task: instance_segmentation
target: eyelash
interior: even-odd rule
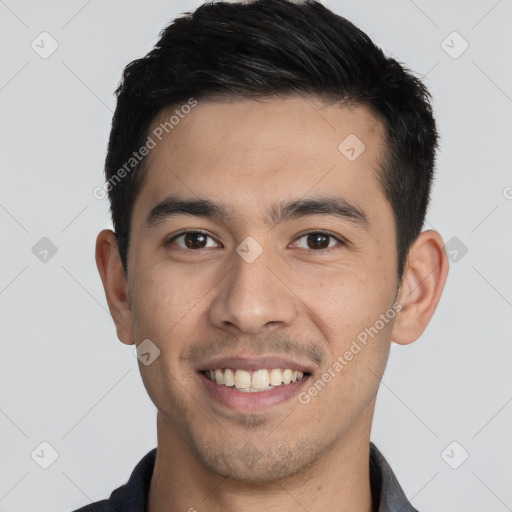
[[[341,246],[348,245],[346,241],[338,235],[334,235],[334,234],[328,231],[318,230],[312,230],[301,234],[293,241],[297,241],[309,235],[314,234],[319,234],[324,235],[339,242]],[[198,233],[206,236],[211,239],[216,241],[208,232],[198,229],[190,230],[183,231],[173,236],[164,243],[166,247],[171,245],[174,241],[184,235],[191,233]],[[305,249],[315,252],[324,253],[337,248],[335,247],[330,247],[322,249]],[[189,249],[178,246],[180,250],[188,252],[198,252],[203,249]]]

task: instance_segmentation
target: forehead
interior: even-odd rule
[[[315,98],[288,97],[262,100],[199,101],[195,107],[181,111],[176,107],[163,111],[154,119],[149,134],[156,144],[148,156],[144,183],[134,207],[134,219],[138,214],[144,214],[170,194],[178,194],[183,197],[216,199],[230,207],[233,215],[249,218],[258,210],[267,211],[267,206],[275,199],[297,198],[312,193],[317,195],[339,193],[355,204],[366,205],[369,216],[383,214],[379,211],[379,205],[389,212],[377,179],[383,151],[383,126],[369,108],[363,106],[351,107],[336,105],[327,106]]]

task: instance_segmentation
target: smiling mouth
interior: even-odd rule
[[[227,387],[236,391],[249,393],[269,391],[278,388],[283,387],[300,380],[310,375],[309,373],[295,370],[275,368],[250,371],[226,368],[226,369],[205,370],[201,372],[205,377],[221,386]]]

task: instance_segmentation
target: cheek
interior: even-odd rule
[[[348,337],[355,337],[366,328],[373,326],[378,319],[383,314],[391,307],[394,296],[394,290],[392,280],[386,279],[383,273],[379,278],[379,272],[353,266],[340,268],[323,275],[310,275],[301,279],[294,289],[307,306],[309,311],[315,313],[320,323],[326,331],[326,337],[342,348]]]
[[[168,268],[163,269],[156,266],[142,273],[134,280],[133,291],[134,301],[133,308],[139,337],[144,336],[148,337],[152,336],[163,341],[177,331],[182,331],[184,326],[193,324],[201,306],[201,301],[207,299],[208,290],[212,287],[204,276],[189,271],[185,274],[177,265],[175,269]]]
[[[365,403],[374,397],[388,357],[395,313],[392,307],[394,295],[392,284],[368,274],[362,278],[354,279],[343,287],[341,282],[337,294],[339,305],[331,314],[331,327],[332,335],[328,339],[332,353],[333,363],[337,362],[336,369],[339,376],[337,390],[338,398],[350,402],[357,397]]]
[[[378,298],[378,293],[371,296],[350,296],[350,300],[342,302],[342,307],[330,312],[329,316],[324,312],[319,312],[330,329],[323,333],[329,347],[330,356],[318,376],[330,380],[325,395],[325,401],[342,414],[346,411],[361,412],[375,396],[388,358],[394,320],[391,315],[385,317],[387,311],[395,312],[388,306],[387,301]],[[380,318],[384,314],[384,321]]]
[[[378,279],[374,273],[364,273],[359,269],[351,268],[320,281],[320,284],[310,296],[308,305],[317,315],[316,323],[327,342],[330,357],[322,371],[328,380],[332,374],[333,385],[329,385],[329,389],[324,398],[336,407],[351,406],[358,407],[369,402],[375,394],[388,357],[395,311],[391,308],[394,296],[392,282],[386,283],[383,278]]]
[[[162,411],[181,410],[187,402],[188,391],[193,385],[194,374],[184,371],[179,362],[179,355],[196,334],[197,318],[199,311],[201,290],[207,289],[200,283],[201,277],[193,278],[168,269],[164,271],[156,267],[143,271],[133,283],[133,293],[135,300],[133,305],[134,329],[137,342],[148,339],[159,349],[159,356],[149,365],[139,364],[140,373],[147,392],[158,409]]]

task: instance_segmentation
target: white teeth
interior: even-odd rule
[[[244,370],[224,369],[206,370],[206,375],[213,381],[219,384],[234,388],[238,390],[248,392],[274,389],[275,387],[292,383],[303,378],[304,374],[300,371],[294,371],[290,369],[260,369],[253,372],[252,373]]]
[[[269,383],[269,374],[268,370],[264,369],[262,370],[258,370],[254,372],[252,376],[251,387],[255,389],[263,389],[268,387]]]
[[[215,381],[220,384],[224,384],[224,379],[222,370],[218,369],[216,369],[215,372]]]
[[[272,369],[270,373],[270,384],[274,386],[279,385],[282,383],[282,373],[280,369]]]
[[[234,386],[234,372],[230,369],[226,369],[224,372],[224,385],[229,386]]]
[[[249,388],[251,385],[251,376],[249,372],[242,370],[236,370],[234,380],[234,384],[236,388]],[[221,384],[220,382],[217,383]]]

